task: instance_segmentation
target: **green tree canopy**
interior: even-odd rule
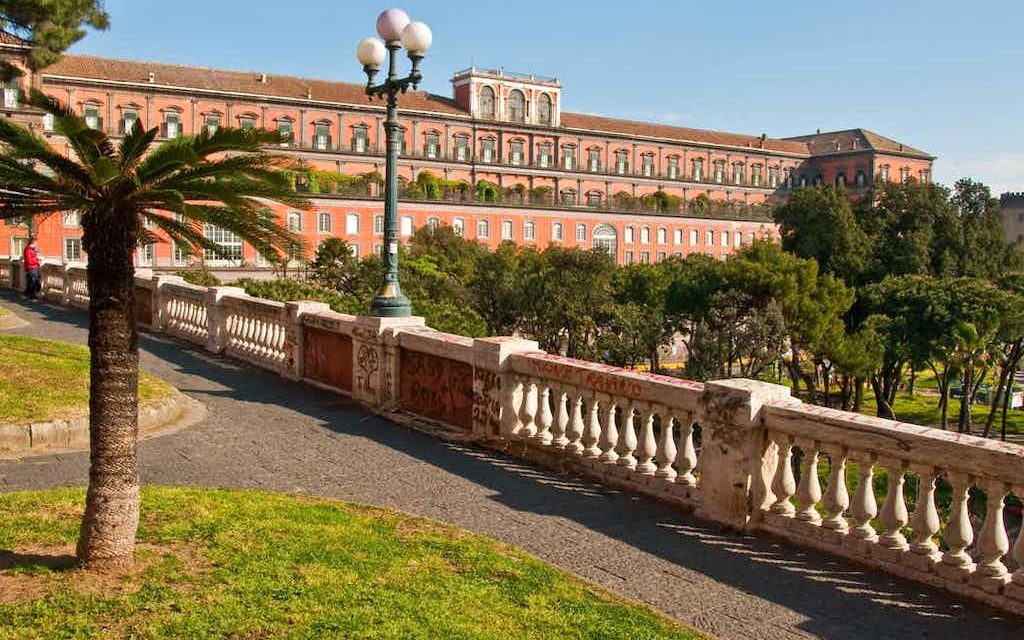
[[[31,45],[27,58],[28,67],[33,71],[42,69],[58,61],[65,50],[86,35],[85,27],[101,30],[108,29],[109,19],[101,0],[0,0],[0,29],[26,41]],[[18,74],[17,68],[0,60],[0,80],[6,80]]]

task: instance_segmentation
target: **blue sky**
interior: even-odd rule
[[[450,96],[450,74],[472,64],[560,78],[565,110],[778,137],[862,126],[938,155],[934,178],[948,184],[963,174],[988,182],[995,192],[1024,189],[1024,127],[1020,123],[1024,65],[1024,3],[1017,0],[893,0],[756,2],[745,0],[726,2],[633,0],[626,2],[559,0],[410,0],[399,5],[434,29],[434,46],[424,63],[425,89]],[[353,55],[356,43],[371,32],[383,3],[309,0],[227,2],[107,0],[111,30],[87,35],[72,51],[97,55],[363,82],[364,77]]]

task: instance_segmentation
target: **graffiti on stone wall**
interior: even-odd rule
[[[479,431],[489,435],[497,435],[500,431],[501,407],[501,376],[496,372],[483,369],[477,369],[474,374],[473,389],[473,423]]]
[[[304,345],[305,376],[321,383],[348,391],[352,391],[353,372],[352,341],[349,336],[336,332],[307,326],[304,331]]]
[[[472,429],[474,385],[473,367],[469,364],[407,349],[401,349],[400,404],[402,409],[467,429]]]

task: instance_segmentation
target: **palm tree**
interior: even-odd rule
[[[202,225],[209,224],[237,234],[265,257],[302,250],[296,237],[282,228],[268,204],[277,202],[308,209],[308,201],[296,195],[287,177],[278,169],[285,160],[262,152],[265,145],[281,142],[278,134],[260,130],[219,129],[214,133],[178,138],[153,148],[158,129],[145,130],[138,121],[117,145],[102,131],[92,130],[69,109],[36,91],[27,102],[53,115],[55,131],[64,137],[73,156],[68,159],[31,131],[0,117],[0,219],[51,215],[65,211],[80,211],[84,248],[88,254],[90,381],[90,478],[77,552],[79,561],[88,568],[101,569],[132,565],[140,502],[136,452],[137,430],[138,333],[134,313],[133,251],[141,244],[160,240],[150,229],[158,229],[185,251],[208,250],[222,254],[221,247],[204,236]]]

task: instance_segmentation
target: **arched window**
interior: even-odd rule
[[[485,85],[481,90],[479,95],[480,111],[480,116],[483,118],[495,118],[495,94],[493,88]]]
[[[509,94],[508,102],[509,110],[509,119],[514,122],[525,122],[525,115],[526,107],[524,94],[519,89],[514,89]]]
[[[646,226],[641,228],[640,235],[640,241],[642,244],[646,244],[650,243],[650,238],[651,236],[650,232],[650,228]]]
[[[552,241],[562,241],[564,238],[564,228],[562,222],[552,222]]]
[[[545,125],[552,125],[552,100],[549,94],[543,92],[538,99],[538,124]]]
[[[595,226],[593,233],[593,249],[601,249],[607,252],[613,257],[617,255],[617,234],[615,228],[611,225],[603,223]]]
[[[587,229],[586,225],[581,223],[576,225],[576,238],[577,242],[581,242],[586,241],[587,237]]]
[[[667,244],[667,229],[663,227],[659,227],[657,231],[657,240],[658,244]]]

